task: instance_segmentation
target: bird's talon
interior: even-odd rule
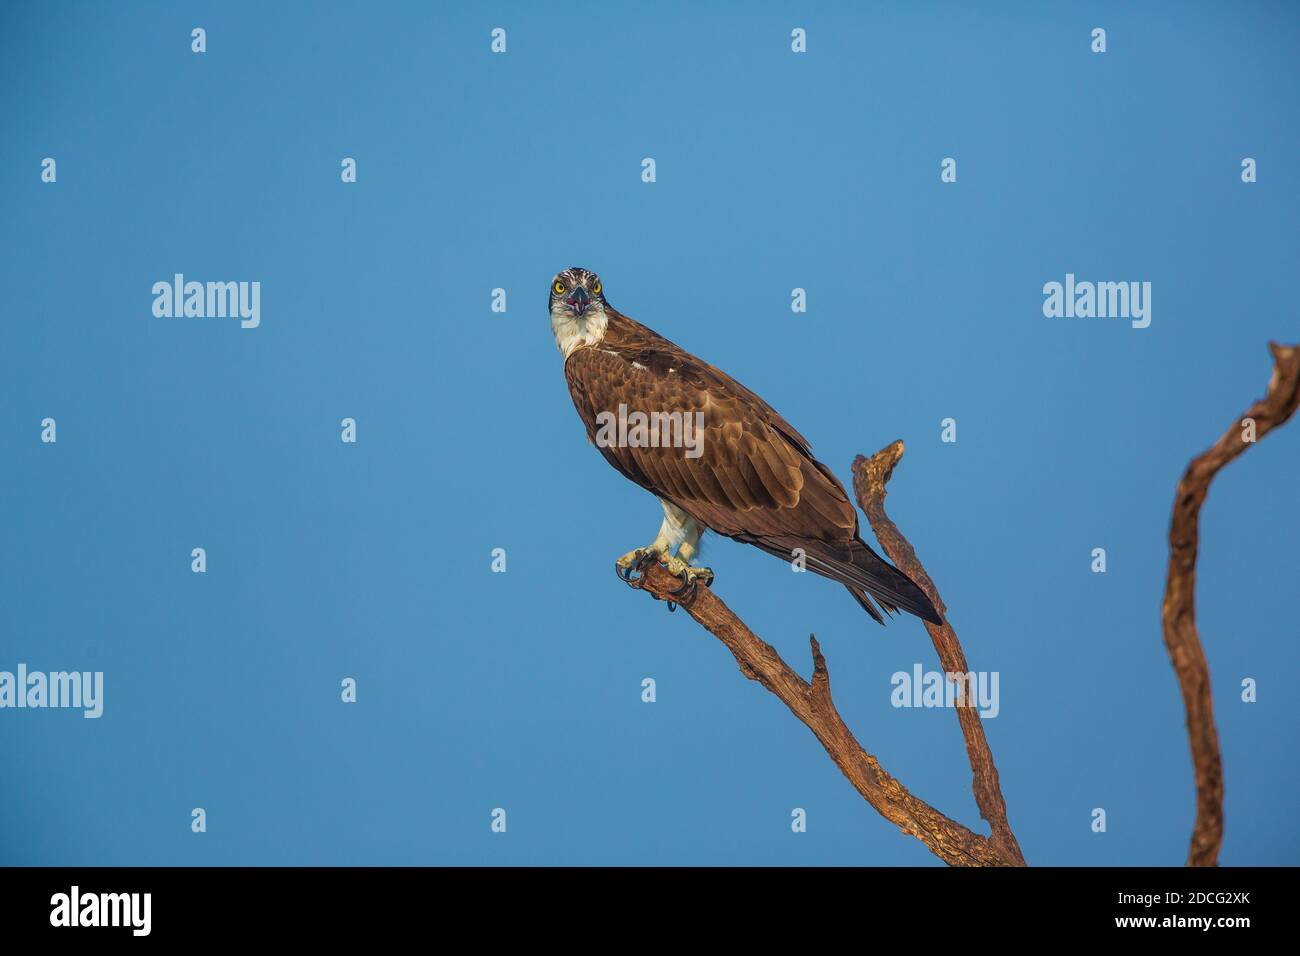
[[[699,583],[702,579],[707,588],[714,580],[713,572],[707,568],[694,568],[680,558],[652,547],[631,551],[616,560],[616,575],[632,588],[644,588],[644,579],[652,566],[658,564],[679,580],[679,586],[667,591],[664,599],[672,612],[679,606],[689,606],[697,596]]]
[[[644,563],[645,559],[645,552],[641,548],[622,556],[616,562],[616,573],[622,581],[632,587],[641,587],[640,583],[644,576],[646,568]]]

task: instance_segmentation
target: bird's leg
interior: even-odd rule
[[[669,593],[676,597],[680,597],[688,604],[694,597],[698,583],[702,580],[707,588],[715,578],[711,569],[691,567],[690,562],[698,553],[703,528],[687,515],[669,503],[663,502],[665,519],[655,540],[647,547],[629,552],[616,560],[616,572],[622,580],[634,587],[640,587],[641,577],[652,563],[659,563],[682,582],[680,587]],[[669,600],[669,610],[675,609],[675,602]]]
[[[700,529],[694,528],[694,535],[689,535],[679,548],[675,560],[679,560],[684,567],[675,570],[672,564],[668,564],[668,569],[679,576],[685,574],[690,581],[703,580],[704,586],[711,586],[715,576],[713,571],[707,567],[693,567],[689,564],[699,552]]]
[[[671,593],[682,596],[688,604],[695,596],[698,584],[701,580],[707,588],[714,581],[714,574],[709,567],[692,567],[689,562],[699,553],[699,544],[702,528],[693,521],[688,520],[684,528],[685,536],[677,552],[677,556],[669,559],[666,568],[683,582],[681,587]]]

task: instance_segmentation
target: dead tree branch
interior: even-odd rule
[[[957,707],[975,776],[975,793],[982,814],[994,830],[991,838],[977,834],[913,795],[859,744],[838,713],[832,700],[827,665],[815,637],[810,637],[814,668],[811,683],[803,680],[772,647],[752,632],[710,589],[700,587],[694,600],[682,606],[693,619],[716,637],[732,652],[742,673],[771,691],[810,729],[845,776],[874,809],[905,833],[918,837],[937,857],[952,866],[1022,866],[1026,864],[1008,825],[995,767],[982,733],[977,712],[970,705]],[[634,585],[648,591],[658,600],[671,601],[680,581],[661,566],[652,564]],[[945,624],[939,635],[930,630],[946,672],[966,672],[965,659],[954,633]],[[868,460],[859,458],[854,473],[891,454],[894,458],[880,480],[877,507],[883,499],[883,484],[903,451],[899,442]],[[920,567],[910,546],[879,508],[872,522],[878,533],[887,524],[896,546],[905,550],[915,568]],[[926,589],[938,607],[942,608],[932,582],[922,568],[919,576],[905,567]],[[968,713],[975,730],[968,730]]]
[[[868,459],[858,455],[853,464],[855,494],[872,527],[877,539],[892,562],[922,588],[946,621],[941,625],[925,624],[945,674],[967,675],[969,669],[962,647],[953,628],[946,620],[946,608],[932,580],[917,557],[913,548],[885,512],[886,486],[904,451],[903,442],[896,441]],[[1009,825],[998,773],[971,694],[955,708],[964,739],[973,776],[972,787],[981,816],[990,825],[993,843],[1006,860],[1025,865],[1021,851]]]
[[[1197,794],[1197,812],[1187,860],[1189,866],[1216,866],[1223,833],[1223,781],[1221,753],[1214,719],[1208,665],[1195,623],[1195,573],[1199,540],[1199,513],[1211,483],[1219,470],[1274,428],[1283,424],[1295,413],[1300,402],[1300,345],[1288,347],[1270,343],[1274,366],[1265,397],[1248,409],[1207,451],[1191,461],[1177,486],[1169,533],[1170,556],[1162,612],[1163,635],[1184,699]]]

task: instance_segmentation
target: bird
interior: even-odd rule
[[[883,612],[905,611],[935,625],[943,622],[934,604],[914,581],[880,557],[860,538],[857,511],[832,471],[813,456],[809,442],[758,395],[722,371],[612,307],[598,274],[575,266],[555,274],[549,290],[548,309],[570,396],[592,443],[615,470],[659,499],[665,518],[651,544],[617,558],[616,570],[626,582],[657,561],[682,582],[678,593],[694,598],[698,585],[711,586],[715,577],[711,568],[695,565],[704,531],[750,545],[842,584],[875,621],[884,624]]]

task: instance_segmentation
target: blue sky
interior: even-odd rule
[[[888,506],[938,583],[973,668],[1000,673],[1000,714],[986,724],[1016,835],[1034,864],[1181,864],[1195,806],[1181,699],[1159,635],[1168,515],[1180,471],[1264,391],[1270,338],[1296,341],[1297,8],[1288,4],[957,4],[463,5],[12,3],[0,13],[0,208],[6,342],[0,352],[0,669],[104,671],[104,717],[54,710],[0,710],[0,862],[79,864],[938,864],[864,804],[805,729],[693,621],[617,584],[612,559],[653,537],[660,508],[601,461],[571,407],[542,301],[552,274],[573,264],[599,271],[612,304],[726,370],[778,407],[846,483],[853,456],[906,440]],[[1197,613],[1212,672],[1227,784],[1225,864],[1298,864],[1295,583],[1300,426],[1292,422],[1222,473],[1203,512]],[[937,663],[922,625],[909,617],[878,628],[838,586],[718,538],[705,544],[719,596],[805,675],[810,631],[822,641],[840,710],[863,744],[916,794],[969,826],[979,825],[957,722],[949,711],[892,708],[890,675]],[[192,279],[260,281],[261,324],[153,317],[151,286],[179,272]],[[1042,286],[1065,278],[1152,282],[1152,323],[1044,317]],[[491,28],[507,29],[507,53],[489,52]],[[939,182],[942,158],[958,160],[958,182]],[[340,182],[341,158],[357,159],[358,182]],[[1241,158],[1257,159],[1258,183],[1240,181]],[[792,28],[807,29],[808,53],[790,52]],[[340,702],[342,678],[358,680],[358,702]],[[57,419],[57,444],[39,441],[44,417]],[[1107,549],[1107,573],[1089,572],[1093,548]],[[192,548],[206,548],[208,572],[190,572]],[[207,53],[190,52],[193,27],[207,29]],[[1107,53],[1089,52],[1095,26],[1107,29]],[[1258,702],[1240,702],[1243,678],[1259,682]],[[793,287],[807,289],[807,313],[791,313]],[[190,832],[193,807],[207,810],[207,833]],[[41,182],[42,158],[57,159],[57,183]],[[507,809],[507,833],[489,832],[495,807]],[[357,443],[340,441],[342,418],[357,420]],[[794,807],[807,810],[807,833],[790,832]],[[1094,807],[1107,810],[1107,833],[1090,831]],[[507,549],[508,572],[489,571],[496,547]],[[641,182],[642,158],[656,159],[657,182]],[[957,420],[957,443],[939,441],[946,417]],[[657,681],[657,702],[641,702],[642,678]]]

